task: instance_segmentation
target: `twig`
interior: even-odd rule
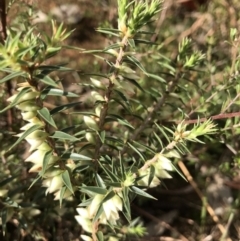
[[[181,160],[180,162],[179,160],[178,165],[185,176],[196,192],[202,201],[204,198],[204,196],[200,189],[199,190],[198,186],[189,172],[185,165]],[[212,207],[206,202],[206,208],[208,212],[212,218],[213,220],[217,225],[222,234],[228,233],[227,232],[226,228],[221,224],[219,219],[216,215]],[[228,237],[227,241],[231,241],[230,237],[229,239]]]
[[[240,116],[240,112],[233,112],[231,113],[225,113],[212,116],[208,118],[204,118],[189,120],[185,120],[184,123],[187,124],[191,124],[203,122],[209,119],[215,120],[220,119],[224,119],[229,118],[238,117]],[[177,122],[174,122],[178,124],[182,122],[180,121],[176,121]]]
[[[229,217],[228,222],[226,228],[226,233],[223,234],[220,240],[220,241],[224,241],[226,239],[228,232],[229,229],[233,220],[235,215],[234,212],[232,212]]]
[[[1,0],[0,3],[0,41],[3,45],[4,43],[4,42],[7,36],[6,25],[7,27],[6,18],[7,18],[6,11],[6,2],[5,0]]]
[[[135,130],[131,138],[131,140],[136,140],[139,134],[152,122],[155,115],[158,110],[164,105],[165,101],[169,94],[170,93],[173,91],[177,83],[176,80],[174,83],[173,81],[169,88],[168,92],[167,92],[160,98],[158,102],[155,106],[152,111],[150,111],[147,117],[143,123]],[[121,152],[121,156],[122,155],[126,152],[127,148],[125,145]],[[176,77],[175,79],[177,79]]]
[[[155,222],[159,223],[161,225],[165,228],[173,232],[179,233],[178,234],[180,237],[182,241],[189,241],[185,236],[180,233],[179,232],[179,231],[174,228],[167,223],[161,220],[154,216],[142,209],[133,204],[130,206],[140,214],[143,216],[144,216]]]

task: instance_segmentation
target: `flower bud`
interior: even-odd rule
[[[43,181],[43,186],[48,187],[46,191],[46,195],[48,193],[52,193],[57,191],[58,190],[62,188],[63,184],[62,176],[60,175],[59,175],[52,177],[48,178]]]
[[[91,220],[90,219],[88,210],[85,208],[78,208],[76,209],[79,215],[76,215],[75,218],[80,225],[81,225],[84,230],[90,233],[92,233],[93,229]]]

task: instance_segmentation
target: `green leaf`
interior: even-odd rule
[[[106,140],[110,141],[114,143],[119,143],[120,145],[124,145],[124,141],[120,139],[117,137],[112,136],[108,136],[107,135]]]
[[[123,195],[123,210],[122,212],[128,221],[129,223],[131,220],[131,211],[129,198],[128,194],[129,196],[129,189],[126,187],[125,186],[122,193]]]
[[[143,71],[143,74],[144,72],[147,76],[148,74],[140,62],[133,56],[127,56],[127,59],[133,64]]]
[[[22,96],[24,96],[28,91],[29,93],[30,88],[26,87],[27,88],[23,88],[17,95],[13,102],[11,103],[6,107],[2,110],[1,109],[0,113],[2,113],[7,110],[13,107],[18,104],[18,102]]]
[[[65,193],[67,189],[67,187],[63,186],[60,190],[60,199],[59,197],[60,204],[60,208],[62,205],[62,201]]]
[[[30,51],[36,49],[37,47],[38,46],[34,45],[33,46],[21,48],[19,49],[15,52],[15,56],[17,56],[19,58],[23,56],[29,52],[30,54]]]
[[[153,133],[154,135],[160,145],[163,150],[164,146],[161,140],[158,135],[154,132]]]
[[[134,39],[135,43],[137,43],[148,44],[152,46],[153,45],[157,45],[159,44],[148,40],[142,39]]]
[[[8,213],[8,208],[7,207],[3,208],[0,212],[1,216],[2,226],[3,235],[5,236],[6,228],[7,219]]]
[[[96,235],[97,235],[97,237],[98,241],[104,241],[104,237],[102,232],[100,231],[98,231]]]
[[[163,135],[164,135],[168,142],[169,144],[171,142],[169,137],[166,133],[163,128],[165,127],[161,128],[155,121],[154,123]],[[172,131],[171,130],[171,132],[172,132]]]
[[[155,175],[155,168],[152,164],[150,167],[150,173],[148,181],[148,185],[149,187]]]
[[[148,77],[150,77],[157,80],[161,83],[166,83],[166,80],[161,77],[160,76],[149,73],[148,72]]]
[[[40,176],[41,175],[42,177],[45,173],[48,167],[48,165],[49,161],[52,156],[53,152],[51,151],[49,151],[45,153],[43,160],[43,164],[41,172]]]
[[[144,163],[146,161],[144,157],[140,151],[135,147],[128,142],[127,144],[131,147],[131,149],[135,151],[141,158],[143,161]]]
[[[73,195],[74,192],[72,186],[72,184],[70,178],[69,173],[67,170],[65,171],[61,174],[62,178],[62,179],[64,183],[68,189]]]
[[[122,154],[119,154],[119,158],[120,166],[121,173],[124,180],[126,179],[126,173],[123,161],[121,155]]]
[[[100,205],[99,206],[99,207],[94,218],[92,222],[93,222],[93,223],[97,221],[103,212],[104,211],[103,208],[102,204]]]
[[[110,182],[106,181],[106,183],[105,181],[106,185],[111,187],[118,188],[122,188],[122,184],[118,182]]]
[[[121,31],[117,29],[109,28],[98,28],[97,31],[100,30],[111,31],[115,33],[120,33]]]
[[[60,131],[55,131],[53,135],[49,137],[58,139],[62,140],[75,141],[76,141],[79,139],[73,136]]]
[[[17,177],[19,176],[17,175],[13,176],[12,176],[1,181],[0,183],[0,187],[2,187],[7,184],[9,183]]]
[[[122,100],[121,102],[118,98],[114,98],[113,96],[112,100],[113,100],[117,103],[121,105],[124,109],[125,110],[129,113],[131,113],[131,106],[126,106],[123,102],[122,104]]]
[[[74,70],[70,68],[57,65],[39,65],[41,66],[37,66],[35,69],[37,70],[50,71],[52,72],[53,71],[72,71]]]
[[[42,177],[39,172],[39,176],[38,174],[37,178],[34,179],[34,180],[29,187],[28,190]]]
[[[40,116],[48,123],[52,126],[57,129],[57,127],[49,111],[46,107],[43,108],[37,111]]]
[[[107,30],[108,29],[97,29],[98,32],[110,35],[114,36],[119,37],[119,34],[115,33],[116,32],[111,29]]]
[[[96,174],[96,182],[99,187],[106,188],[105,184],[103,180],[99,174]]]
[[[39,74],[35,76],[36,78],[37,79],[47,85],[53,86],[54,87],[58,87],[58,85],[50,76],[41,74]]]
[[[116,195],[114,191],[110,191],[104,198],[102,201],[102,203],[103,203],[111,199]]]
[[[31,127],[24,132],[18,139],[8,150],[9,151],[18,144],[29,135],[36,130],[37,130],[42,127],[39,125],[35,125]]]
[[[157,199],[150,195],[144,191],[140,189],[135,186],[132,186],[128,189],[134,193],[138,195],[143,196],[147,198],[149,198],[157,200]]]
[[[106,118],[106,122],[110,121],[114,121],[118,122],[118,123],[128,127],[133,130],[135,129],[128,121],[124,119],[120,116],[115,114],[109,114]]]
[[[73,107],[78,105],[83,102],[74,102],[72,103],[67,104],[60,106],[59,106],[55,108],[50,111],[50,114],[53,115],[57,113]]]
[[[81,154],[75,153],[65,153],[60,157],[63,159],[67,159],[65,160],[70,159],[71,159],[75,161],[82,161],[86,160],[88,161],[92,161],[92,158],[89,157]]]
[[[107,52],[107,50],[112,49],[119,49],[120,48],[120,44],[119,43],[115,43],[115,44],[110,45],[105,48],[105,49],[103,50]]]
[[[109,170],[106,168],[105,167],[105,166],[100,163],[102,162],[99,162],[99,163],[102,168],[112,181],[113,182],[118,182],[119,180],[118,181],[119,177],[118,176],[111,172],[111,170]]]
[[[81,161],[81,163],[76,165],[73,171],[73,173],[80,173],[84,171],[85,174],[86,172],[85,170],[89,169],[90,164],[91,165],[93,166],[93,163],[91,163],[88,161]]]
[[[106,132],[104,131],[99,132],[101,133],[97,132],[97,133],[102,143],[104,144],[105,140]]]
[[[132,142],[137,145],[149,151],[154,154],[155,154],[155,151],[147,145],[145,145],[136,141],[133,140]]]
[[[41,94],[41,95],[46,96],[46,95],[57,96],[61,96],[74,97],[78,97],[80,96],[76,94],[71,92],[60,90],[62,89],[56,89],[51,87],[47,87],[49,88],[44,89]]]
[[[83,112],[71,112],[71,114],[83,115],[90,116],[99,117],[95,114],[97,113],[91,112],[87,112],[81,111]]]
[[[130,105],[129,101],[125,95],[125,94],[120,91],[116,89],[114,89],[114,92],[118,94],[121,99],[127,104],[130,106]]]
[[[136,87],[143,92],[145,92],[145,90],[140,86],[142,85],[139,85],[137,81],[133,79],[128,78],[127,76],[123,76],[123,77]]]
[[[107,194],[107,189],[105,188],[93,186],[84,186],[80,188],[82,189],[81,190],[84,192],[90,192],[98,194],[105,195]]]
[[[25,78],[26,77],[26,73],[24,72],[14,72],[6,76],[0,80],[0,84],[1,84],[7,81],[17,77],[21,76]]]

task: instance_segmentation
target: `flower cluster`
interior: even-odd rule
[[[116,194],[110,199],[104,202],[104,197],[105,199],[106,195],[99,194],[95,194],[91,201],[90,205],[85,208],[77,208],[77,211],[79,215],[75,216],[75,217],[78,222],[86,232],[92,233],[96,232],[94,230],[94,224],[93,220],[95,217],[100,208],[102,208],[102,212],[97,220],[98,224],[104,224],[111,223],[112,225],[116,225],[116,221],[120,218],[118,212],[123,210],[122,209],[122,205],[123,207],[122,199],[118,196],[120,195]]]
[[[159,185],[160,184],[160,180],[158,179],[167,178],[172,178],[168,171],[174,171],[174,167],[171,161],[164,155],[160,153],[158,153],[150,160],[146,162],[144,166],[140,169],[138,173],[141,178],[138,182],[138,185],[142,186],[155,187]],[[151,166],[154,170],[153,175],[151,173]]]
[[[26,82],[19,84],[18,93],[9,98],[8,101],[11,102],[11,105],[15,105],[19,109],[24,120],[29,122],[21,128],[23,132],[16,135],[17,137],[25,139],[30,145],[29,153],[31,152],[30,156],[24,161],[33,163],[33,165],[28,172],[38,173],[44,179],[43,184],[44,187],[47,187],[46,193],[54,193],[55,199],[60,199],[60,192],[64,184],[62,177],[63,170],[56,168],[57,163],[59,160],[59,156],[57,156],[49,142],[49,135],[45,129],[45,122],[38,117],[38,111],[42,109],[40,98],[39,100],[40,93],[35,87],[31,86],[28,82]],[[63,197],[67,197],[71,195],[71,191],[66,190]],[[30,132],[29,134],[26,132]]]

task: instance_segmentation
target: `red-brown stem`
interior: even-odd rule
[[[184,123],[187,124],[191,124],[203,122],[209,119],[215,120],[219,119],[223,119],[236,117],[240,116],[240,112],[233,112],[231,113],[225,113],[212,116],[211,116],[208,118],[204,118],[189,120],[185,120]],[[179,123],[182,121],[177,121],[174,123]]]

